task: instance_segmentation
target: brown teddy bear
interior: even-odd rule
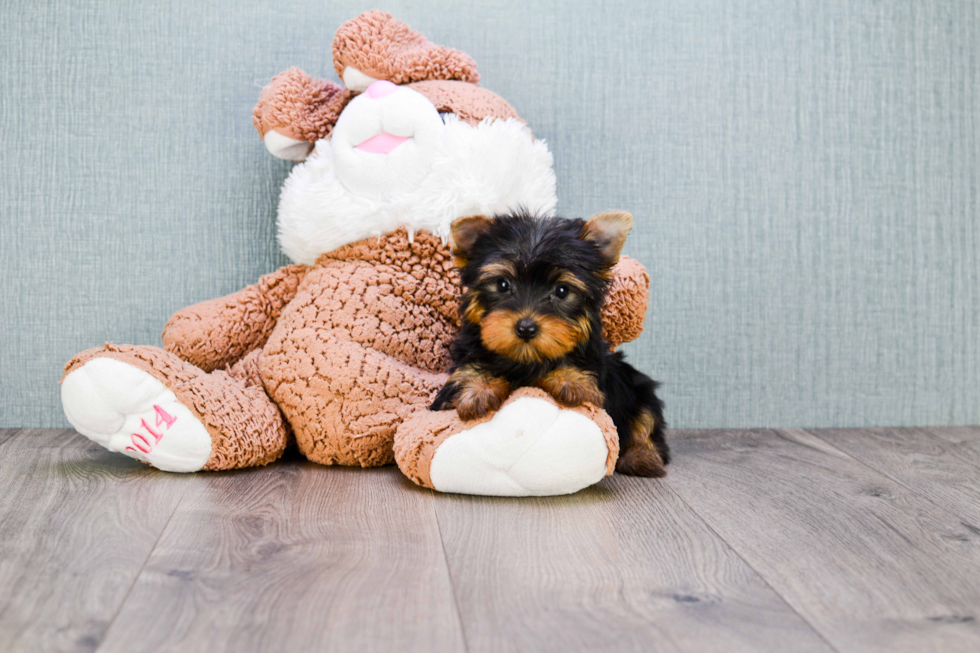
[[[430,412],[426,408],[447,377],[448,349],[458,325],[458,278],[447,243],[451,222],[467,215],[504,213],[522,207],[541,215],[553,213],[556,201],[552,156],[504,99],[476,85],[479,78],[474,62],[462,52],[435,45],[388,14],[372,10],[340,27],[333,44],[336,71],[347,87],[313,78],[294,68],[276,77],[264,90],[253,115],[267,149],[279,157],[300,160],[283,186],[278,213],[279,243],[294,262],[236,293],[179,310],[163,330],[163,348],[109,344],[77,354],[66,366],[61,393],[66,416],[77,430],[105,447],[168,471],[220,470],[265,465],[279,458],[292,440],[307,459],[326,465],[378,466],[394,462],[416,483],[443,491],[499,495],[542,495],[575,492],[611,473],[619,450],[614,427],[601,407],[562,408],[539,389],[519,389],[495,415],[465,423],[453,412]],[[603,319],[607,337],[614,346],[639,336],[646,306],[648,279],[640,263],[626,258],[619,263]]]

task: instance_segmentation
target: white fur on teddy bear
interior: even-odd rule
[[[557,200],[553,158],[543,139],[535,139],[525,124],[513,119],[502,120],[486,119],[474,127],[450,114],[440,115],[433,104],[422,95],[406,87],[399,87],[382,97],[372,99],[367,92],[353,99],[344,109],[329,140],[319,140],[311,157],[293,169],[282,189],[278,211],[279,242],[284,252],[296,263],[312,264],[320,254],[360,240],[405,228],[411,233],[424,230],[447,239],[453,220],[466,215],[505,213],[522,207],[537,215],[553,214]],[[387,134],[407,140],[386,155],[369,152],[357,147],[378,134]]]

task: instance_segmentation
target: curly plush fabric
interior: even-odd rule
[[[291,265],[261,277],[257,283],[230,295],[202,302],[180,310],[173,314],[164,327],[162,337],[164,349],[207,372],[235,363],[249,352],[264,345],[284,308],[294,297],[307,269],[304,265]]]
[[[432,44],[421,35],[385,12],[368,11],[344,24],[336,33],[333,44],[334,65],[338,75],[342,77],[345,67],[350,66],[376,79],[385,79],[397,84],[435,82],[415,88],[443,111],[457,113],[463,121],[474,124],[489,116],[501,118],[518,117],[512,107],[498,96],[475,86],[479,78],[475,64],[469,56],[456,50]],[[261,138],[272,130],[295,140],[311,142],[329,137],[340,114],[355,93],[331,81],[314,78],[294,66],[278,75],[263,89],[253,113],[253,122]],[[438,83],[456,79],[457,85]]]
[[[383,79],[399,84],[428,80],[456,80],[476,84],[479,80],[476,64],[469,56],[457,50],[433,44],[422,35],[386,12],[375,10],[366,12],[342,25],[336,32],[332,46],[335,70],[342,79],[345,68],[349,66],[375,79]]]
[[[374,466],[392,462],[391,442],[398,424],[429,403],[434,393],[443,385],[450,360],[448,351],[457,327],[458,279],[448,248],[432,235],[420,233],[411,241],[403,229],[378,239],[367,239],[322,256],[307,273],[296,296],[283,313],[264,350],[260,370],[266,388],[293,427],[298,446],[308,459],[326,464]]]
[[[455,113],[461,120],[473,125],[488,117],[499,119],[513,118],[521,121],[516,111],[500,96],[492,92],[470,84],[452,81],[421,81],[407,86],[424,96],[441,112]]]
[[[207,430],[213,447],[204,469],[215,470],[264,465],[280,457],[292,432],[301,451],[311,461],[327,464],[378,466],[394,461],[393,439],[400,425],[411,422],[399,447],[400,462],[416,471],[409,475],[419,483],[432,485],[426,470],[439,443],[476,423],[463,425],[453,411],[432,413],[425,408],[445,381],[450,362],[449,350],[458,326],[459,276],[448,245],[425,231],[411,238],[401,229],[383,237],[365,239],[321,256],[312,267],[288,266],[238,293],[182,310],[169,321],[164,338],[170,351],[153,347],[109,344],[77,354],[66,366],[65,375],[97,357],[109,357],[138,368],[162,382]],[[626,339],[638,333],[638,325],[623,326],[622,315],[643,315],[647,286],[643,268],[625,258],[614,270],[614,310],[604,315],[606,332]],[[606,414],[596,407],[584,406],[576,410],[598,424],[607,441],[609,470],[618,453],[613,425]],[[545,395],[540,390],[523,389],[514,396]],[[214,367],[227,366],[209,373],[202,366]]]
[[[425,231],[410,239],[403,229],[378,238],[366,239],[321,256],[307,271],[294,298],[283,311],[262,352],[260,372],[264,385],[291,425],[301,452],[314,462],[372,467],[393,461],[392,441],[399,424],[425,408],[445,381],[450,362],[449,350],[458,326],[459,279],[448,245]],[[620,288],[633,289],[632,301],[645,305],[646,286],[637,289],[635,281],[614,281]],[[636,308],[625,295],[616,304],[629,311]],[[627,336],[632,333],[607,324],[605,328],[615,335]]]
[[[440,445],[451,437],[492,419],[495,413],[471,421],[461,421],[455,411],[420,411],[400,426],[394,448],[394,455],[400,470],[419,486],[435,489],[430,474],[433,458]],[[590,403],[570,409],[597,423],[608,447],[606,463],[606,476],[613,473],[619,450],[619,441],[615,426],[606,412]],[[538,398],[557,405],[548,394],[538,388],[521,388],[509,396],[502,408],[522,398],[531,397]]]
[[[639,261],[623,256],[614,268],[611,283],[602,314],[604,329],[604,337],[615,348],[622,344],[637,339],[642,333],[648,301],[650,279],[646,269]]]
[[[205,426],[212,439],[212,453],[203,469],[222,470],[266,465],[281,456],[287,444],[288,430],[277,407],[271,402],[257,377],[260,350],[253,351],[232,367],[209,374],[162,349],[145,346],[115,345],[107,343],[103,348],[94,348],[78,353],[65,367],[64,377],[94,358],[103,357],[115,359],[133,366],[153,376],[174,393],[179,401]]]
[[[468,485],[467,470],[480,477],[478,461],[465,458],[468,438],[480,443],[484,430],[469,433],[454,411],[432,413],[426,408],[447,377],[450,347],[458,327],[459,276],[447,245],[436,234],[461,216],[507,211],[522,204],[549,215],[557,201],[551,155],[543,141],[535,141],[507,101],[476,86],[477,68],[468,55],[433,44],[388,14],[372,10],[340,27],[333,42],[334,66],[347,85],[360,90],[381,79],[408,85],[444,113],[442,146],[450,142],[461,161],[439,161],[458,176],[432,174],[405,195],[405,205],[346,188],[335,173],[332,143],[344,136],[333,129],[344,109],[355,119],[371,97],[369,93],[349,105],[356,92],[293,68],[273,78],[253,111],[254,125],[272,153],[283,158],[305,158],[303,143],[319,142],[310,161],[294,170],[284,188],[279,210],[279,233],[303,234],[295,248],[307,265],[288,266],[236,293],[177,311],[163,331],[164,348],[108,345],[80,353],[67,364],[66,374],[93,362],[62,387],[67,410],[98,439],[104,413],[113,413],[113,406],[97,406],[87,393],[99,373],[119,376],[124,366],[95,358],[110,358],[132,367],[129,379],[118,382],[120,397],[133,386],[132,407],[140,405],[139,382],[163,386],[153,389],[201,424],[184,433],[195,448],[184,471],[214,470],[263,465],[279,457],[292,437],[307,459],[324,464],[375,466],[393,462],[398,435],[398,460],[413,481],[432,487],[432,476],[449,491],[504,493],[564,493],[578,490],[611,472],[619,449],[614,427],[604,410],[587,405],[567,414],[538,389],[521,389],[508,401],[509,413],[496,413],[511,432],[496,432],[508,453],[527,463],[521,478],[498,474],[490,460],[484,485]],[[611,294],[603,317],[606,336],[614,346],[636,337],[641,331],[649,280],[639,263],[625,260],[615,267]],[[560,454],[539,463],[520,450],[522,430],[506,420],[546,419],[553,413],[559,417],[541,432],[543,455]],[[583,454],[562,467],[560,451]],[[347,161],[344,170],[349,182],[359,160]],[[449,441],[432,463],[437,448],[454,434],[462,437]],[[574,447],[565,447],[571,436],[579,437]],[[430,106],[424,112],[438,126]],[[569,424],[584,426],[576,436]],[[345,238],[326,243],[340,231]]]
[[[297,140],[310,142],[329,137],[342,110],[355,94],[332,81],[313,78],[298,68],[294,67],[278,75],[263,89],[258,102],[253,111],[253,123],[262,138],[272,129],[283,135]]]

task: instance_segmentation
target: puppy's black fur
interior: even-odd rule
[[[588,221],[536,217],[523,213],[493,218],[477,216],[460,220],[453,226],[453,247],[465,289],[460,306],[462,324],[453,348],[451,378],[434,399],[431,410],[456,408],[463,419],[473,419],[498,408],[511,390],[528,386],[541,387],[563,405],[601,404],[614,421],[621,442],[617,471],[639,476],[662,476],[669,457],[662,403],[656,394],[657,383],[625,362],[623,353],[614,353],[602,334],[601,313],[611,274],[633,220],[627,212],[599,214]]]

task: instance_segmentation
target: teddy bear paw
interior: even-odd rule
[[[395,449],[396,461],[403,472],[419,484],[444,492],[494,496],[548,496],[574,493],[598,482],[611,471],[609,462],[616,457],[615,445],[604,431],[615,430],[610,421],[605,430],[591,417],[589,408],[562,409],[540,390],[521,389],[491,418],[476,422],[459,422],[453,411],[425,411],[403,425],[396,434]]]
[[[103,447],[149,464],[164,471],[189,472],[201,470],[211,456],[212,442],[206,427],[159,380],[138,368],[116,359],[102,357],[93,359],[68,374],[62,382],[61,392],[64,411],[68,420],[76,430]]]

